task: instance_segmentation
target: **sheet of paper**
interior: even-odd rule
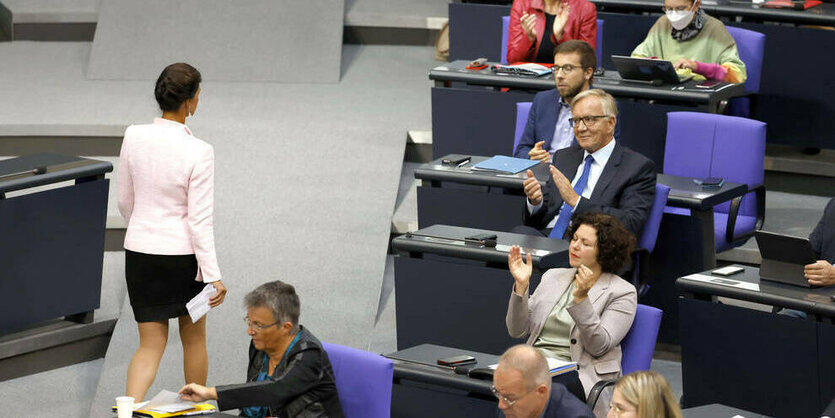
[[[548,364],[549,370],[560,369],[569,366],[576,365],[576,362],[567,361],[563,361],[558,359],[552,358],[548,357],[550,358],[546,358]]]
[[[189,301],[186,306],[193,323],[195,323],[203,317],[210,309],[209,302],[210,298],[216,294],[216,290],[213,285],[210,283],[204,287],[202,291]]]
[[[145,407],[146,410],[150,410],[156,412],[172,413],[186,410],[194,408],[195,402],[185,401],[181,399],[177,393],[166,390],[162,390],[155,396],[148,403]]]

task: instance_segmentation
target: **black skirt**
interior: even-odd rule
[[[189,314],[184,305],[204,288],[205,283],[195,280],[198,269],[198,265],[195,255],[156,255],[136,252],[125,250],[125,267],[127,286],[131,305],[137,322],[148,322],[164,320]]]

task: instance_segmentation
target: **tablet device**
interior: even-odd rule
[[[611,55],[611,59],[622,79],[634,81],[640,81],[650,83],[655,85],[668,84],[679,84],[692,78],[692,75],[684,78],[679,77],[674,68],[672,62],[658,59],[642,58],[614,55]]]
[[[805,287],[812,287],[804,277],[804,266],[815,262],[815,256],[811,244],[808,239],[764,231],[755,231],[755,236],[762,258],[760,269],[760,278],[764,280]]]

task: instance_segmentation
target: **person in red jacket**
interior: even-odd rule
[[[507,62],[511,64],[517,62],[531,62],[552,63],[555,45],[568,40],[583,40],[596,48],[597,28],[597,18],[595,5],[586,0],[514,0],[511,9],[509,27],[507,53]]]

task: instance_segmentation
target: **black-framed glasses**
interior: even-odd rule
[[[587,128],[593,127],[599,119],[612,117],[608,115],[589,115],[591,116],[577,117],[578,118],[573,117],[568,119],[569,123],[571,127],[575,127],[581,121],[585,126]]]
[[[534,391],[535,389],[527,392],[514,400],[509,399],[505,396],[500,393],[495,387],[496,386],[491,386],[491,390],[493,394],[497,399],[497,400],[505,402],[510,408],[517,402],[526,396]]]
[[[554,65],[552,68],[552,72],[556,75],[560,71],[567,75],[571,73],[576,69],[582,68],[580,66],[576,66],[572,64],[564,64],[566,65],[558,66]]]
[[[266,325],[259,324],[252,322],[249,318],[245,316],[243,319],[248,328],[252,328],[254,329],[256,333],[261,331],[272,326],[279,324],[279,321]]]

